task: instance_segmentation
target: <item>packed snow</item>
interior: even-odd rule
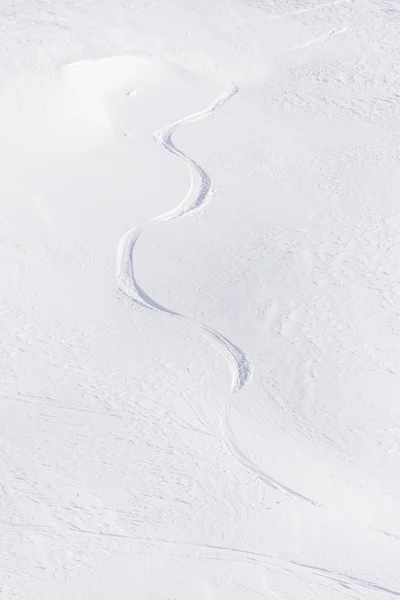
[[[387,600],[400,595],[400,8],[396,0],[280,0],[83,0],[3,0],[0,9],[0,113],[2,117],[0,221],[0,596],[6,600]]]

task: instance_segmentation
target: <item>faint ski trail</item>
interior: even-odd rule
[[[229,400],[224,412],[221,416],[221,428],[223,439],[226,446],[235,460],[251,473],[256,476],[258,480],[265,484],[272,489],[280,490],[296,499],[303,501],[315,506],[322,506],[321,504],[305,496],[285,485],[279,482],[270,476],[257,466],[251,459],[246,456],[237,443],[236,438],[230,424],[230,413],[231,403]]]
[[[334,0],[334,1],[319,5],[308,7],[302,8],[285,13],[277,14],[268,14],[267,17],[268,19],[273,20],[288,18],[298,16],[307,13],[327,9],[335,6],[344,4],[349,2],[349,0]]]
[[[349,27],[341,29],[333,29],[329,32],[314,39],[304,43],[288,48],[288,50],[298,50],[310,48],[317,45],[324,43],[331,40],[340,35],[343,34],[349,30]]]
[[[205,323],[199,322],[175,311],[171,310],[155,301],[141,288],[136,279],[134,265],[134,248],[144,229],[139,226],[128,231],[121,239],[119,243],[117,259],[117,283],[121,290],[134,301],[149,309],[165,313],[174,318],[185,321],[200,330],[203,334],[223,356],[230,366],[232,377],[232,391],[235,392],[243,387],[251,375],[251,366],[244,352],[219,332]],[[235,86],[231,86],[225,93],[221,93],[211,105],[205,109],[182,119],[154,133],[154,139],[167,150],[181,159],[187,166],[190,176],[190,184],[188,192],[182,202],[175,208],[156,217],[147,223],[161,222],[179,218],[191,212],[203,208],[207,201],[211,188],[211,180],[202,167],[176,147],[172,140],[172,135],[183,124],[197,121],[210,115],[223,106],[239,89]]]
[[[171,548],[177,548],[177,553],[170,550],[169,555],[190,560],[219,560],[263,565],[267,567],[309,579],[313,576],[328,580],[342,588],[356,592],[357,589],[379,592],[400,598],[400,591],[396,590],[373,581],[322,567],[298,562],[289,559],[237,547],[210,544],[197,542],[179,541],[157,538],[138,537],[125,533],[97,531],[74,527],[68,530],[51,526],[17,525],[0,523],[1,531],[28,533],[62,538],[75,537],[91,537],[99,539],[122,540],[132,544],[137,543],[151,548],[153,553],[157,546]],[[182,554],[178,549],[210,553],[215,555],[198,555],[187,553]]]

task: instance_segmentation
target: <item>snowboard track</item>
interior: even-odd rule
[[[182,124],[197,121],[213,114],[238,92],[237,85],[233,85],[226,91],[221,93],[206,109],[183,118],[155,132],[154,140],[169,152],[177,156],[187,166],[190,176],[190,184],[187,194],[178,206],[154,218],[142,227],[135,227],[126,232],[119,242],[117,258],[117,283],[120,289],[136,303],[150,310],[166,314],[170,317],[190,325],[204,336],[226,360],[231,370],[231,393],[235,393],[245,386],[251,375],[251,364],[244,352],[226,337],[208,324],[199,321],[164,306],[148,295],[138,282],[135,273],[134,255],[135,247],[146,227],[154,223],[177,219],[204,208],[208,200],[212,187],[211,179],[199,164],[176,147],[172,139],[173,135]],[[230,418],[231,398],[229,398],[220,420],[221,436],[227,450],[233,457],[237,463],[264,484],[273,489],[277,489],[299,501],[303,501],[318,506],[320,505],[311,499],[278,482],[254,464],[252,460],[245,455],[239,446],[229,422]]]
[[[117,268],[117,282],[121,290],[135,302],[149,309],[167,314],[171,317],[185,322],[196,328],[222,355],[229,364],[232,376],[231,391],[235,392],[242,388],[248,380],[251,374],[251,364],[243,351],[226,337],[211,326],[165,307],[149,296],[140,286],[135,276],[134,259],[134,253],[135,247],[146,226],[131,229],[121,238],[118,249]],[[155,132],[154,140],[169,152],[177,156],[187,166],[190,177],[190,184],[187,194],[178,206],[150,220],[147,225],[157,222],[162,222],[179,218],[204,208],[209,198],[212,187],[211,180],[203,168],[193,159],[189,157],[176,147],[172,139],[174,133],[183,124],[196,121],[211,115],[221,107],[238,92],[237,86],[233,85],[226,91],[221,93],[206,109],[188,116],[165,127]]]

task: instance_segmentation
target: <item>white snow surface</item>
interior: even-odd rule
[[[400,596],[400,6],[395,0],[208,0],[3,0],[0,7],[0,158],[2,166],[0,205],[0,597],[5,600],[383,600]]]

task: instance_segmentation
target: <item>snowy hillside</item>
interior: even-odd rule
[[[314,0],[58,0],[3,0],[0,7],[0,156],[2,167],[0,206],[0,596],[6,600],[382,600],[400,596],[400,7],[395,0],[341,0],[319,3]]]

